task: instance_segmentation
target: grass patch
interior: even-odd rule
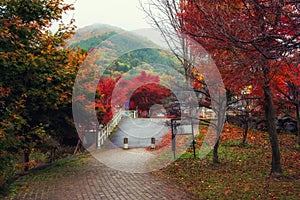
[[[28,190],[31,186],[31,184],[36,183],[38,183],[42,181],[46,181],[52,179],[63,179],[67,173],[74,173],[74,171],[82,166],[84,166],[85,161],[86,162],[84,158],[88,158],[92,156],[89,154],[82,154],[84,155],[75,156],[64,159],[58,160],[55,162],[50,166],[41,170],[35,170],[21,176],[15,181],[7,187],[7,191],[1,197],[0,195],[1,199],[6,195],[5,199],[13,199],[16,195]]]
[[[246,148],[250,148],[254,147],[254,145],[247,143],[242,143],[242,141],[238,140],[239,141],[233,140],[227,140],[229,141],[224,141],[223,146],[235,147]]]
[[[300,151],[300,145],[297,144],[295,147],[295,150]]]
[[[183,154],[180,158],[170,165],[163,169],[153,173],[158,176],[176,182],[182,187],[191,192],[198,195],[200,199],[296,199],[300,199],[300,173],[299,169],[300,163],[300,153],[295,147],[295,137],[290,135],[279,134],[279,140],[282,158],[282,166],[284,173],[278,177],[269,177],[271,157],[271,151],[267,133],[256,131],[250,131],[247,140],[247,145],[243,146],[241,143],[242,133],[242,129],[230,125],[226,125],[222,133],[219,151],[219,156],[220,164],[212,164],[212,152],[202,159],[197,158],[193,160],[193,152],[189,151]],[[201,144],[197,142],[198,150]],[[199,157],[199,152],[196,156]]]

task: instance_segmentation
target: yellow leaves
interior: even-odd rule
[[[47,47],[47,51],[50,52],[53,50],[52,45],[50,43]]]
[[[20,119],[20,116],[16,115],[18,114],[13,114],[13,119],[17,119],[16,120]]]
[[[41,54],[46,54],[47,52],[45,50],[41,50]]]
[[[19,46],[22,48],[26,47],[25,46],[24,44],[20,43],[19,42]]]
[[[0,138],[2,141],[5,137],[4,130],[2,129],[0,129]]]
[[[251,94],[252,92],[252,90],[253,86],[251,85],[247,86],[241,91],[241,94]]]
[[[253,136],[250,137],[251,140],[255,140],[256,138]]]
[[[35,57],[36,56],[32,53],[28,53],[27,55],[29,59],[33,60]]]

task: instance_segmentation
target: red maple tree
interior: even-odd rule
[[[225,81],[226,87],[237,90],[248,85],[258,85],[263,93],[265,113],[272,151],[272,156],[271,173],[281,173],[280,154],[278,146],[278,141],[275,118],[276,114],[272,86],[276,74],[280,71],[284,58],[289,57],[293,57],[299,53],[299,32],[300,28],[299,15],[299,11],[295,2],[291,1],[248,0],[237,0],[231,1],[227,0],[201,1],[186,0],[180,2],[181,11],[178,12],[178,18],[184,22],[181,28],[182,32],[190,36],[206,48],[215,60],[222,74]]]

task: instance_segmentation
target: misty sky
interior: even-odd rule
[[[128,31],[143,28],[148,28],[151,26],[147,24],[145,17],[145,12],[144,14],[140,7],[139,0],[76,0],[67,0],[64,2],[71,3],[75,3],[75,11],[73,11],[66,16],[65,17],[66,20],[74,15],[76,21],[76,25],[80,28],[91,24],[98,23],[108,24],[122,28]],[[147,0],[142,0],[142,2],[147,2]]]

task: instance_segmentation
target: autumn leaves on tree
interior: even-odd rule
[[[114,109],[125,108],[126,103],[130,103],[128,109],[137,110],[141,113],[148,113],[151,107],[156,104],[164,104],[164,100],[167,100],[171,95],[171,90],[161,85],[159,77],[154,75],[149,74],[145,71],[141,71],[140,75],[134,77],[130,79],[121,79],[120,77],[115,79],[111,78],[101,78],[98,85],[96,95],[96,99],[95,106],[98,119],[100,123],[104,124],[108,123],[111,119],[113,115]],[[145,117],[149,117],[147,114]]]
[[[62,18],[62,14],[72,9],[72,6],[64,3],[60,0],[40,1],[34,1],[25,0],[21,1],[0,1],[0,59],[1,73],[0,88],[1,116],[0,133],[1,143],[0,147],[1,171],[1,181],[5,180],[15,168],[15,159],[23,152],[25,156],[25,161],[28,165],[30,151],[35,148],[40,149],[57,144],[52,137],[61,139],[65,136],[60,135],[60,131],[72,130],[73,125],[70,109],[73,82],[79,67],[84,59],[85,55],[82,50],[73,50],[65,48],[66,40],[70,38],[75,28],[72,21],[69,25],[61,24],[58,30],[54,34],[48,30],[54,22]]]
[[[284,1],[273,2],[265,1],[241,1],[213,1],[209,2],[181,1],[181,10],[178,14],[179,18],[183,19],[184,23],[182,27],[182,31],[191,36],[201,44],[209,51],[216,61],[219,68],[224,77],[225,83],[229,89],[237,89],[230,84],[231,82],[244,87],[248,85],[258,85],[262,89],[262,93],[264,97],[264,106],[268,132],[270,136],[270,141],[272,149],[272,158],[271,173],[281,173],[280,156],[276,126],[276,114],[274,100],[273,83],[276,82],[275,76],[280,72],[287,63],[295,63],[297,55],[299,52],[299,12],[294,2]],[[284,74],[294,73],[291,70]],[[285,79],[290,78],[286,75]]]
[[[282,173],[276,125],[276,116],[286,114],[287,109],[297,119],[298,135],[298,143],[300,146],[300,119],[299,44],[300,36],[299,5],[298,1],[240,0],[222,0],[205,1],[183,0],[165,0],[155,4],[149,0],[155,6],[165,13],[166,20],[171,20],[169,26],[158,26],[170,43],[179,43],[179,49],[172,49],[181,62],[184,75],[195,91],[204,95],[199,99],[198,106],[211,108],[211,103],[216,100],[211,98],[212,91],[208,91],[207,83],[204,78],[205,72],[195,69],[192,52],[197,50],[186,40],[189,38],[203,46],[214,60],[225,84],[229,100],[252,102],[247,105],[248,117],[257,106],[264,112],[272,150],[271,173]],[[0,185],[12,172],[15,167],[13,161],[15,154],[24,154],[27,163],[31,149],[57,145],[56,140],[63,140],[68,131],[75,133],[71,108],[73,87],[76,75],[83,61],[92,63],[106,58],[104,54],[90,60],[86,59],[87,52],[78,48],[71,49],[67,47],[66,40],[70,39],[75,30],[74,21],[69,24],[61,24],[55,34],[48,30],[54,22],[61,20],[64,13],[74,8],[70,5],[66,4],[61,0],[38,1],[22,0],[11,1],[5,0],[0,2],[0,65],[1,69],[0,92],[0,144],[1,176]],[[96,111],[97,117],[101,124],[107,124],[114,114],[115,106],[123,106],[129,102],[129,109],[137,109],[141,112],[148,112],[153,105],[166,103],[173,91],[163,86],[159,77],[145,70],[128,79],[113,76],[111,71],[107,71],[106,76],[99,79],[99,74],[93,74],[89,71],[84,72],[85,77],[77,82],[89,90],[89,80],[98,81],[95,101],[83,105],[82,109]],[[149,50],[133,52],[122,61],[116,60],[113,67],[119,76],[131,67],[140,65],[142,61],[133,57],[139,55],[147,58],[145,62],[158,57],[167,64],[174,62],[163,57],[161,51]],[[73,47],[77,45],[98,42],[117,33],[113,32],[76,43]],[[152,15],[155,25],[159,25],[160,21]],[[118,95],[114,96],[113,91],[119,88]],[[88,46],[87,50],[94,50],[95,46]],[[94,91],[87,91],[86,95],[94,94]],[[110,48],[106,54],[114,54]],[[214,152],[217,160],[217,145]],[[172,42],[173,34],[178,34]],[[88,97],[83,95],[78,97],[84,99]],[[250,90],[246,93],[242,93],[246,89]],[[219,126],[217,132],[222,132]]]
[[[182,1],[168,0],[158,3],[149,0],[149,6],[155,8],[147,13],[158,28],[160,28],[162,33],[168,33],[160,23],[160,21],[167,20],[171,20],[171,27],[180,35],[186,35],[192,38],[205,48],[210,53],[221,73],[227,90],[238,96],[242,96],[241,93],[246,87],[252,86],[251,94],[243,95],[252,98],[261,98],[261,105],[264,109],[270,141],[272,149],[272,156],[271,173],[281,173],[280,154],[276,126],[276,108],[280,100],[285,99],[285,102],[296,107],[296,112],[291,114],[299,116],[298,102],[299,94],[298,78],[299,64],[299,33],[300,29],[299,20],[299,4],[293,1],[259,1],[253,0],[217,1],[200,1],[186,0]],[[155,18],[155,15],[164,17],[163,19]],[[161,15],[157,14],[157,10],[161,12]],[[168,37],[179,37],[170,35]]]

